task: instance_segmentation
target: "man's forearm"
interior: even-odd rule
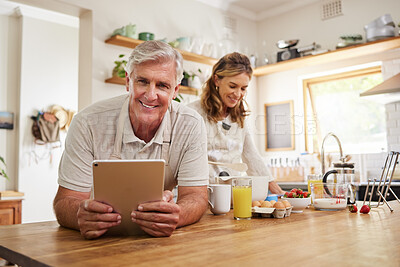
[[[60,225],[65,227],[74,229],[79,230],[79,227],[77,218],[77,214],[79,207],[80,203],[84,200],[89,198],[90,193],[84,192],[78,192],[64,188],[60,186],[56,196],[53,203],[54,212]]]
[[[181,208],[178,226],[179,227],[195,223],[200,219],[206,210],[208,205],[207,198],[207,190],[201,191],[195,194],[191,194],[179,195],[177,203]]]
[[[79,230],[78,222],[77,221],[77,212],[79,208],[80,202],[83,200],[75,197],[65,197],[61,199],[55,199],[54,204],[54,210],[58,221],[60,225],[65,227],[74,229]]]

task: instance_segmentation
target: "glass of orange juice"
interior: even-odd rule
[[[252,203],[252,179],[247,177],[241,177],[239,178],[233,178],[232,181],[233,208],[234,216],[235,220],[241,220],[245,219],[247,220],[251,219],[252,213],[251,209]]]
[[[311,195],[311,184],[322,184],[322,175],[320,174],[310,174],[307,176],[308,186],[308,191]],[[322,194],[324,192],[320,191],[322,192],[315,192],[316,195]],[[322,187],[318,187],[316,188],[320,188]],[[312,202],[312,199],[311,200]]]

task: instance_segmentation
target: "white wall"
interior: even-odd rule
[[[0,190],[14,189],[16,185],[16,180],[13,178],[17,177],[17,163],[18,153],[16,146],[18,131],[18,125],[15,124],[18,119],[18,107],[19,109],[18,100],[18,63],[19,59],[18,55],[19,51],[18,40],[19,24],[16,18],[5,15],[0,15],[0,40],[6,40],[1,42],[0,49],[0,111],[14,112],[14,130],[0,130],[0,155],[3,156],[7,164],[7,173],[10,179],[7,180],[0,176]]]
[[[19,163],[18,171],[19,175],[18,190],[25,193],[22,209],[22,223],[55,219],[52,208],[52,202],[57,190],[58,166],[63,148],[52,149],[48,146],[34,145],[31,129],[32,121],[29,117],[39,110],[46,111],[51,105],[58,104],[68,109],[77,110],[78,88],[78,28],[50,22],[22,15],[22,31],[21,68],[19,124]],[[60,136],[65,139],[65,132]]]

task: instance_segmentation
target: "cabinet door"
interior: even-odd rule
[[[0,225],[20,224],[21,222],[21,202],[22,200],[18,199],[20,200],[0,200]]]
[[[12,208],[3,208],[5,209],[0,209],[0,225],[9,225],[14,224],[14,209]]]

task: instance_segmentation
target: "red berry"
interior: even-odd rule
[[[300,189],[297,189],[297,192],[295,192],[299,195],[302,195],[303,193],[304,192]]]
[[[293,198],[293,192],[291,192],[288,194],[288,198]]]
[[[308,192],[303,192],[303,197],[306,198],[308,197]]]
[[[296,187],[295,189],[294,187],[291,191],[291,192],[296,193],[297,191]]]
[[[354,204],[352,205],[351,205],[348,207],[350,212],[354,213],[358,212],[356,211],[358,210],[356,205]]]
[[[370,210],[370,206],[368,205],[363,205],[360,210],[360,213],[367,214],[368,214]]]

